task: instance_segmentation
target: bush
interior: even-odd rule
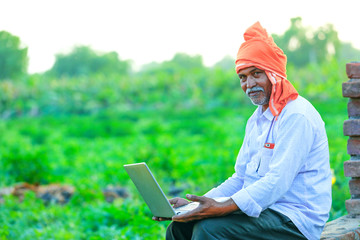
[[[48,177],[51,173],[50,170],[50,166],[47,157],[46,151],[40,146],[36,146],[30,143],[28,139],[25,139],[21,137],[17,137],[13,139],[4,139],[1,141],[0,154],[0,158],[3,165],[1,169],[2,174],[1,175],[5,176],[5,182],[4,184],[12,182],[44,183],[48,183]]]

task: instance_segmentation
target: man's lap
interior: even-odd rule
[[[240,211],[235,212],[232,214],[222,217],[205,219],[200,221],[185,223],[172,222],[169,226],[167,232],[167,239],[244,239],[242,240],[251,239],[305,239],[288,217],[271,209],[267,209],[261,213],[261,214],[258,218],[250,217]]]

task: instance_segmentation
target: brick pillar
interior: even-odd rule
[[[346,65],[346,72],[350,80],[342,84],[342,89],[343,97],[349,97],[348,108],[348,115],[349,119],[344,122],[343,130],[345,136],[349,136],[347,147],[347,152],[350,156],[350,160],[344,162],[344,170],[345,176],[350,177],[349,186],[351,197],[351,199],[346,200],[345,204],[347,210],[349,214],[360,214],[360,62],[351,62]]]

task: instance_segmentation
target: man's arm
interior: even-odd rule
[[[216,200],[206,197],[187,194],[186,198],[191,201],[200,203],[197,208],[187,213],[179,215],[173,216],[171,220],[181,222],[186,222],[203,219],[213,217],[225,216],[239,209],[235,202],[230,198],[229,200],[222,202],[217,202]]]
[[[191,195],[187,198],[192,201],[196,201],[200,202],[199,207],[188,213],[180,216],[173,217],[173,221],[179,221],[183,222],[226,215],[239,209],[248,215],[255,217],[259,216],[262,211],[275,202],[289,189],[294,179],[303,165],[311,148],[312,142],[303,140],[313,139],[313,129],[309,121],[299,114],[296,114],[287,119],[282,127],[287,130],[279,132],[277,144],[273,157],[275,160],[270,167],[270,171],[262,178],[250,186],[243,188],[233,195],[228,201],[221,203],[209,198]],[[223,187],[220,191],[223,192]]]
[[[186,198],[191,201],[200,203],[197,208],[185,214],[179,215],[169,218],[153,217],[152,219],[156,221],[164,221],[171,220],[181,222],[185,222],[207,218],[211,217],[222,216],[229,214],[234,211],[239,209],[235,203],[232,199],[222,202],[218,202],[211,198],[206,197],[187,194]],[[170,204],[172,204],[174,208],[179,207],[185,205],[189,203],[186,199],[180,198],[174,198],[169,200]]]

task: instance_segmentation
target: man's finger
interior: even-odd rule
[[[169,203],[172,204],[177,204],[175,203],[179,200],[177,198],[173,198],[169,200]]]
[[[199,209],[199,205],[198,207],[186,213],[178,215],[173,216],[172,219],[174,221],[183,222],[187,222],[192,221],[197,219],[201,219],[201,217],[197,215],[201,212],[201,209]],[[199,199],[200,197],[194,195],[192,195],[196,197],[192,199]],[[189,199],[192,197],[188,198]]]
[[[176,215],[172,217],[173,222],[174,221],[181,222],[186,222],[191,221],[192,217],[193,217],[191,212],[189,212],[184,214],[178,215]]]
[[[186,198],[192,201],[198,202],[202,202],[204,201],[204,197],[202,196],[200,196],[188,194],[187,193]]]
[[[172,206],[176,208],[177,207],[179,207],[185,205],[189,203],[187,200],[182,198],[177,197],[175,198],[169,200],[169,201],[171,205],[174,205]]]
[[[157,221],[164,221],[173,220],[170,218],[156,217],[152,217],[152,220]]]
[[[173,221],[180,222],[188,222],[196,220],[199,220],[203,218],[199,213],[197,210],[193,210],[189,212],[184,214],[178,215],[173,216],[172,219]]]

